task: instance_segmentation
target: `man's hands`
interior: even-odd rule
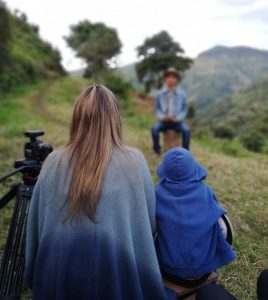
[[[164,116],[161,121],[166,122],[171,122],[172,121],[170,116]]]
[[[164,116],[161,121],[166,122],[171,122],[178,123],[179,121],[179,119],[175,116]]]
[[[179,123],[179,118],[176,116],[172,116],[171,118],[172,122],[177,123]]]

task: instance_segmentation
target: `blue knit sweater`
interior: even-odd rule
[[[86,217],[81,225],[74,220],[64,222],[67,208],[66,202],[69,184],[64,182],[66,171],[67,154],[64,149],[50,154],[43,167],[32,198],[27,226],[26,257],[26,278],[28,285],[33,289],[33,299],[53,300],[112,299],[120,300],[131,299],[148,299],[161,300],[167,297],[163,286],[153,241],[153,233],[155,229],[155,196],[154,189],[147,165],[141,153],[136,150],[129,150],[127,154],[115,149],[106,171],[96,213],[96,223],[93,223]],[[63,154],[65,158],[57,171],[58,158]]]

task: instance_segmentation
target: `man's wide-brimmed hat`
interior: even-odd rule
[[[179,72],[176,68],[172,67],[169,67],[163,74],[163,78],[165,78],[169,75],[175,75],[173,76],[177,77],[178,80],[181,79],[181,76]]]

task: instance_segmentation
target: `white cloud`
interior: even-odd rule
[[[195,56],[206,49],[218,44],[233,46],[238,45],[246,45],[268,49],[268,40],[267,33],[268,25],[265,20],[267,5],[267,0],[204,0],[200,1],[192,0],[171,0],[167,1],[153,0],[139,0],[133,1],[119,0],[107,1],[103,0],[93,1],[80,0],[72,1],[48,0],[44,1],[30,0],[5,0],[11,8],[17,8],[25,12],[31,22],[39,25],[42,37],[48,40],[62,52],[64,65],[70,70],[81,67],[81,61],[75,59],[74,54],[67,46],[62,37],[68,34],[70,25],[84,19],[88,19],[94,22],[101,21],[117,29],[124,46],[118,60],[120,64],[129,63],[137,59],[135,48],[142,43],[145,38],[163,29],[169,31],[174,38],[180,42],[188,55]],[[260,22],[261,13],[263,17]]]

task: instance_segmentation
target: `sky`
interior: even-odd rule
[[[119,66],[134,62],[137,58],[136,47],[142,44],[146,38],[162,30],[167,30],[175,40],[179,42],[187,55],[194,58],[201,52],[217,45],[233,46],[242,45],[268,50],[268,0],[145,0],[137,0],[133,1],[123,0],[74,0],[48,0],[44,1],[36,0],[4,0],[9,8],[19,10],[26,13],[30,22],[39,26],[41,37],[50,42],[62,52],[63,64],[67,70],[75,70],[83,67],[83,61],[75,57],[75,53],[68,47],[63,38],[70,33],[70,25],[86,19],[92,22],[102,22],[111,27],[116,28],[123,47],[117,59]]]

